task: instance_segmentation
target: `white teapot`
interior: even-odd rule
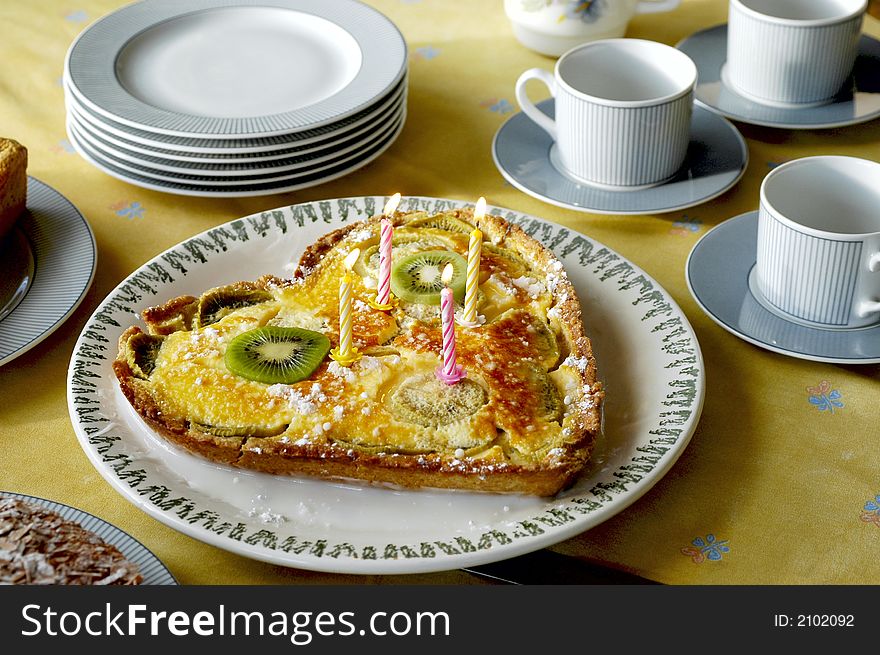
[[[558,56],[575,46],[588,41],[623,37],[632,16],[639,13],[650,13],[670,11],[679,6],[681,0],[505,0],[504,5],[506,13],[511,22],[515,36],[525,46],[546,55]]]

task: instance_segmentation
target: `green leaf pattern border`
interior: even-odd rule
[[[449,539],[415,543],[380,543],[356,546],[346,542],[335,543],[327,539],[308,539],[276,529],[225,520],[218,512],[198,506],[198,502],[150,479],[148,473],[138,465],[138,455],[126,452],[121,435],[115,434],[116,422],[104,413],[98,391],[102,371],[115,356],[116,335],[123,327],[118,318],[133,316],[145,297],[158,295],[157,286],[187,275],[188,270],[227,250],[228,242],[265,238],[279,230],[282,235],[305,224],[323,222],[329,225],[359,220],[380,212],[387,198],[372,196],[309,202],[250,215],[206,231],[159,255],[136,271],[104,300],[86,324],[75,348],[68,373],[70,417],[100,460],[122,485],[130,487],[145,503],[168,515],[173,525],[177,520],[232,541],[252,547],[254,557],[276,562],[286,554],[299,557],[289,565],[302,566],[301,558],[384,560],[455,557],[503,547],[517,547],[522,541],[560,530],[562,539],[581,531],[572,529],[580,519],[604,507],[651,475],[661,473],[672,463],[668,454],[679,441],[690,439],[701,409],[702,360],[696,338],[660,289],[623,257],[583,235],[524,214],[500,208],[488,209],[517,225],[562,257],[575,256],[580,266],[591,267],[599,282],[617,285],[619,291],[637,290],[633,305],[643,307],[642,322],[651,322],[651,332],[659,334],[667,361],[665,368],[672,372],[665,401],[646,445],[635,447],[638,454],[581,494],[563,499],[529,519],[517,521],[509,530],[490,529],[476,537],[454,536]],[[437,212],[473,205],[453,200],[411,197],[403,199],[400,209]]]

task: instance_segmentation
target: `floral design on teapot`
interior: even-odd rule
[[[561,22],[567,19],[578,20],[588,23],[594,22],[602,15],[602,11],[605,7],[605,0],[522,0],[521,4],[523,11],[535,12],[547,8],[554,4],[560,5],[564,5],[563,13],[560,14],[557,20]]]
[[[605,7],[605,0],[575,0],[566,3],[565,11],[560,20],[564,18],[577,19],[590,24],[600,18]]]

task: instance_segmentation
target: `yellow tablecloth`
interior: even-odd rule
[[[122,5],[116,0],[46,0],[0,3],[0,133],[25,143],[30,153],[29,173],[60,191],[82,211],[95,233],[99,253],[96,279],[80,308],[46,341],[0,368],[0,488],[57,500],[99,515],[144,542],[184,584],[367,583],[473,583],[477,580],[459,571],[419,575],[346,576],[287,569],[240,557],[178,533],[144,514],[112,490],[87,460],[73,433],[65,397],[66,370],[75,340],[95,306],[122,279],[148,259],[200,231],[244,215],[296,202],[359,195],[400,193],[471,200],[483,194],[491,204],[537,215],[591,236],[642,267],[672,294],[696,329],[705,360],[707,390],[703,414],[693,440],[668,474],[642,498],[612,519],[552,549],[575,557],[603,561],[661,582],[679,584],[880,583],[880,448],[878,367],[816,363],[775,354],[746,343],[717,326],[695,304],[685,283],[684,264],[691,247],[708,229],[733,216],[755,209],[760,181],[775,164],[807,155],[838,154],[880,159],[880,120],[843,129],[795,132],[738,124],[749,145],[749,170],[735,188],[715,200],[683,211],[647,216],[594,215],[552,206],[522,193],[506,183],[492,162],[491,141],[498,127],[517,110],[512,88],[520,72],[535,65],[550,69],[554,61],[525,49],[515,40],[500,0],[370,0],[399,26],[409,45],[409,114],[402,135],[386,153],[365,168],[333,182],[292,193],[241,199],[193,198],[151,191],[115,180],[75,155],[67,139],[61,78],[65,52],[72,39],[91,22]],[[685,0],[673,13],[636,16],[626,35],[673,44],[700,29],[726,21],[726,0]],[[839,407],[811,403],[815,388],[825,381],[839,396]],[[880,20],[867,18],[865,32],[880,37]]]

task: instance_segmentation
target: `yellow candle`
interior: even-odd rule
[[[339,320],[340,338],[339,347],[341,356],[346,357],[350,356],[352,349],[352,340],[351,291],[352,277],[347,271],[342,278],[339,291],[339,312],[340,316]]]
[[[359,249],[353,249],[344,260],[345,271],[340,281],[339,294],[339,327],[340,335],[338,348],[331,350],[330,356],[342,366],[349,366],[362,356],[352,344],[352,285],[353,279],[350,272],[360,253]]]
[[[476,305],[479,283],[480,264],[482,244],[482,232],[477,228],[472,231],[470,235],[467,264],[464,308],[459,323],[464,326],[474,327],[478,325],[476,310]],[[486,200],[480,196],[475,208],[474,217],[478,221],[485,216]]]

